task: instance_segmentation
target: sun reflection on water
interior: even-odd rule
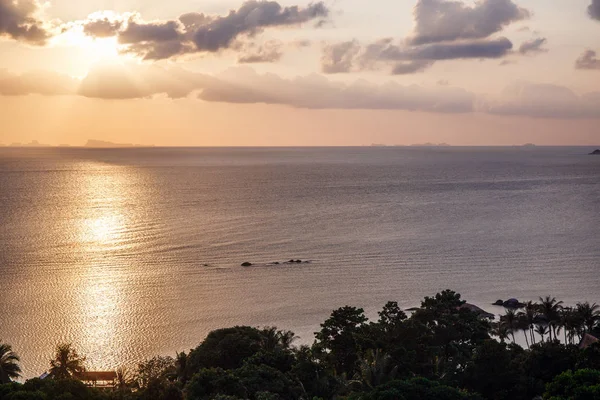
[[[83,175],[80,184],[80,195],[82,200],[77,211],[79,224],[78,242],[85,254],[81,271],[77,278],[79,304],[77,311],[80,321],[80,336],[77,341],[88,358],[88,368],[116,368],[119,363],[119,355],[123,353],[122,347],[128,340],[123,335],[122,324],[130,306],[128,295],[130,283],[127,278],[132,267],[130,258],[118,256],[129,235],[129,227],[131,223],[131,194],[128,189],[136,175],[122,166],[97,166],[95,171]]]

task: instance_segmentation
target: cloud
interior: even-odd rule
[[[344,73],[372,69],[389,68],[391,74],[410,74],[424,71],[436,62],[445,60],[501,58],[511,53],[513,48],[512,42],[505,37],[491,37],[510,23],[528,18],[531,13],[526,9],[518,6],[511,0],[481,0],[470,6],[461,1],[443,0],[418,0],[414,10],[415,26],[413,34],[403,41],[385,38],[363,46],[354,41],[329,44],[324,47],[321,62],[322,71],[326,73]],[[541,38],[542,43],[527,43],[522,46],[524,52],[544,51],[540,47],[546,40]]]
[[[238,63],[271,63],[279,61],[283,55],[283,43],[273,40],[272,40],[260,45],[248,45],[246,48],[246,52],[238,58]]]
[[[168,42],[178,40],[181,38],[181,34],[179,30],[180,26],[177,21],[156,22],[146,23],[139,23],[132,19],[131,18],[127,24],[126,29],[120,32],[118,38],[120,43],[125,44],[134,44],[144,42]]]
[[[46,71],[39,71],[29,72],[21,75],[13,74],[5,70],[0,70],[0,95],[11,96],[17,96],[33,94],[48,95],[66,95],[73,94],[76,90],[79,84],[77,80],[58,73]]]
[[[600,21],[600,0],[592,0],[592,2],[588,7],[588,13],[591,18]]]
[[[433,64],[433,61],[423,60],[418,60],[414,61],[402,62],[395,65],[392,70],[392,75],[397,75],[410,74],[423,71],[428,68]]]
[[[592,50],[586,50],[576,61],[575,65],[577,69],[588,70],[600,70],[600,59],[597,58],[597,53]]]
[[[543,118],[600,118],[600,92],[594,92],[579,96],[566,87],[548,84],[535,84],[523,82],[518,82],[506,88],[499,98],[479,101],[478,111],[500,115],[516,115]]]
[[[88,36],[99,38],[114,37],[123,25],[123,21],[116,20],[112,20],[107,17],[105,17],[98,19],[93,19],[86,21],[83,25],[83,32]]]
[[[85,33],[91,36],[117,36],[120,44],[124,45],[123,51],[150,60],[166,59],[190,53],[207,52],[216,52],[227,49],[241,49],[241,38],[251,38],[268,28],[278,28],[298,25],[311,21],[320,21],[329,17],[329,11],[323,2],[312,3],[305,7],[293,6],[285,7],[274,1],[256,0],[245,1],[238,10],[231,10],[226,16],[213,16],[200,13],[187,13],[180,16],[178,20],[156,21],[147,22],[142,20],[138,14],[121,15],[120,19],[96,18],[83,22]],[[277,53],[271,48],[268,55],[265,48],[260,55],[240,57],[248,60],[271,59],[277,58]]]
[[[283,7],[274,1],[257,1],[251,0],[246,2],[237,10],[232,10],[227,16],[214,18],[207,23],[198,27],[192,36],[198,51],[204,51],[215,52],[221,49],[229,48],[234,40],[240,35],[245,34],[251,36],[260,32],[265,28],[298,25],[315,19],[326,18],[329,14],[328,8],[321,2],[311,4],[304,9],[297,6]]]
[[[500,58],[510,53],[514,45],[507,38],[502,37],[495,39],[473,40],[438,43],[408,47],[401,43],[397,43],[388,37],[364,46],[359,45],[357,41],[344,42],[325,46],[322,57],[322,71],[326,73],[338,73],[374,69],[391,66],[391,74],[406,74],[420,72],[433,65],[436,61],[462,59]]]
[[[146,98],[163,94],[174,99],[187,97],[194,91],[210,86],[215,81],[214,77],[198,73],[194,73],[175,67],[167,69],[154,65],[115,65],[113,66],[98,66],[92,69],[81,82],[75,94],[89,98],[108,99],[131,99]]]
[[[500,31],[506,26],[513,22],[528,18],[531,14],[528,10],[517,5],[511,0],[482,0],[477,2],[471,7],[460,1],[430,0],[419,0],[414,10],[414,15],[416,24],[413,36],[408,38],[408,43],[412,45],[418,45],[466,39],[484,39]]]
[[[39,12],[40,6],[36,0],[21,0],[17,1],[9,0],[0,0],[0,36],[6,36],[16,40],[22,41],[36,45],[44,45],[51,35],[44,27],[43,22],[37,19],[35,15]]]
[[[361,45],[355,40],[332,44],[324,45],[321,61],[321,68],[323,72],[329,74],[350,72],[354,69],[355,59],[361,50]]]
[[[518,50],[520,54],[525,55],[531,53],[541,53],[548,52],[548,49],[542,48],[547,42],[547,38],[536,38],[538,39],[533,39],[522,43]]]
[[[262,103],[286,105],[299,108],[320,109],[385,109],[442,112],[469,112],[473,110],[474,95],[461,89],[444,87],[425,88],[420,86],[405,86],[392,82],[379,85],[361,81],[350,84],[335,83],[319,75],[312,75],[290,79],[285,79],[273,74],[260,75],[250,69],[237,68],[220,76],[217,83],[206,88],[200,92],[199,97],[206,101],[212,101],[234,103]]]
[[[315,74],[293,78],[284,78],[274,74],[259,74],[249,67],[235,67],[215,76],[192,72],[176,67],[164,68],[154,64],[148,65],[133,65],[94,68],[82,81],[54,73],[40,72],[18,75],[0,71],[0,94],[5,96],[34,94],[51,95],[71,95],[97,99],[118,100],[148,98],[161,95],[174,99],[195,97],[204,101],[240,104],[274,104],[306,109],[364,109],[397,110],[443,113],[465,113],[476,112],[502,116],[517,116],[537,118],[577,118],[600,119],[600,92],[589,93],[579,96],[567,88],[555,85],[518,82],[495,96],[478,95],[462,89],[449,86],[445,82],[429,87],[414,85],[405,86],[394,82],[376,84],[361,80],[350,83],[333,82],[324,76]]]
[[[389,44],[378,49],[378,59],[387,60],[425,60],[430,61],[460,59],[481,58],[499,58],[505,55],[512,49],[513,45],[507,38],[501,37],[502,38],[487,40],[478,40],[444,43],[436,43],[408,48],[404,48],[400,46]]]

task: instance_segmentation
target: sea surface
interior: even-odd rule
[[[239,324],[288,328],[300,335],[299,343],[312,343],[314,333],[334,308],[349,305],[361,306],[373,318],[387,300],[397,300],[404,308],[418,305],[423,297],[447,288],[460,292],[465,299],[497,314],[504,311],[489,304],[500,298],[534,299],[550,294],[568,303],[600,300],[600,157],[587,155],[591,148],[564,147],[460,148],[365,147],[361,148],[206,148],[92,149],[76,148],[32,149],[0,148],[0,340],[10,343],[21,358],[26,378],[44,373],[57,342],[70,342],[86,356],[90,369],[106,369],[133,364],[153,355],[168,355],[197,346],[211,329]],[[291,258],[309,262],[287,264]],[[247,260],[253,267],[239,266]]]

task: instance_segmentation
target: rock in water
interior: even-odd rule
[[[494,303],[492,304],[498,306],[503,306],[504,303],[503,300],[499,299]]]
[[[600,149],[597,149],[595,150],[588,154],[593,155],[600,155]]]
[[[521,308],[525,305],[514,298],[511,298],[504,302],[503,305],[505,308],[514,309]]]
[[[246,267],[252,266],[252,263],[248,262],[243,262],[241,265],[241,266]]]

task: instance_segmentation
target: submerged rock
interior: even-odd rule
[[[253,264],[249,262],[243,262],[241,265],[241,266],[246,267],[252,266]]]

